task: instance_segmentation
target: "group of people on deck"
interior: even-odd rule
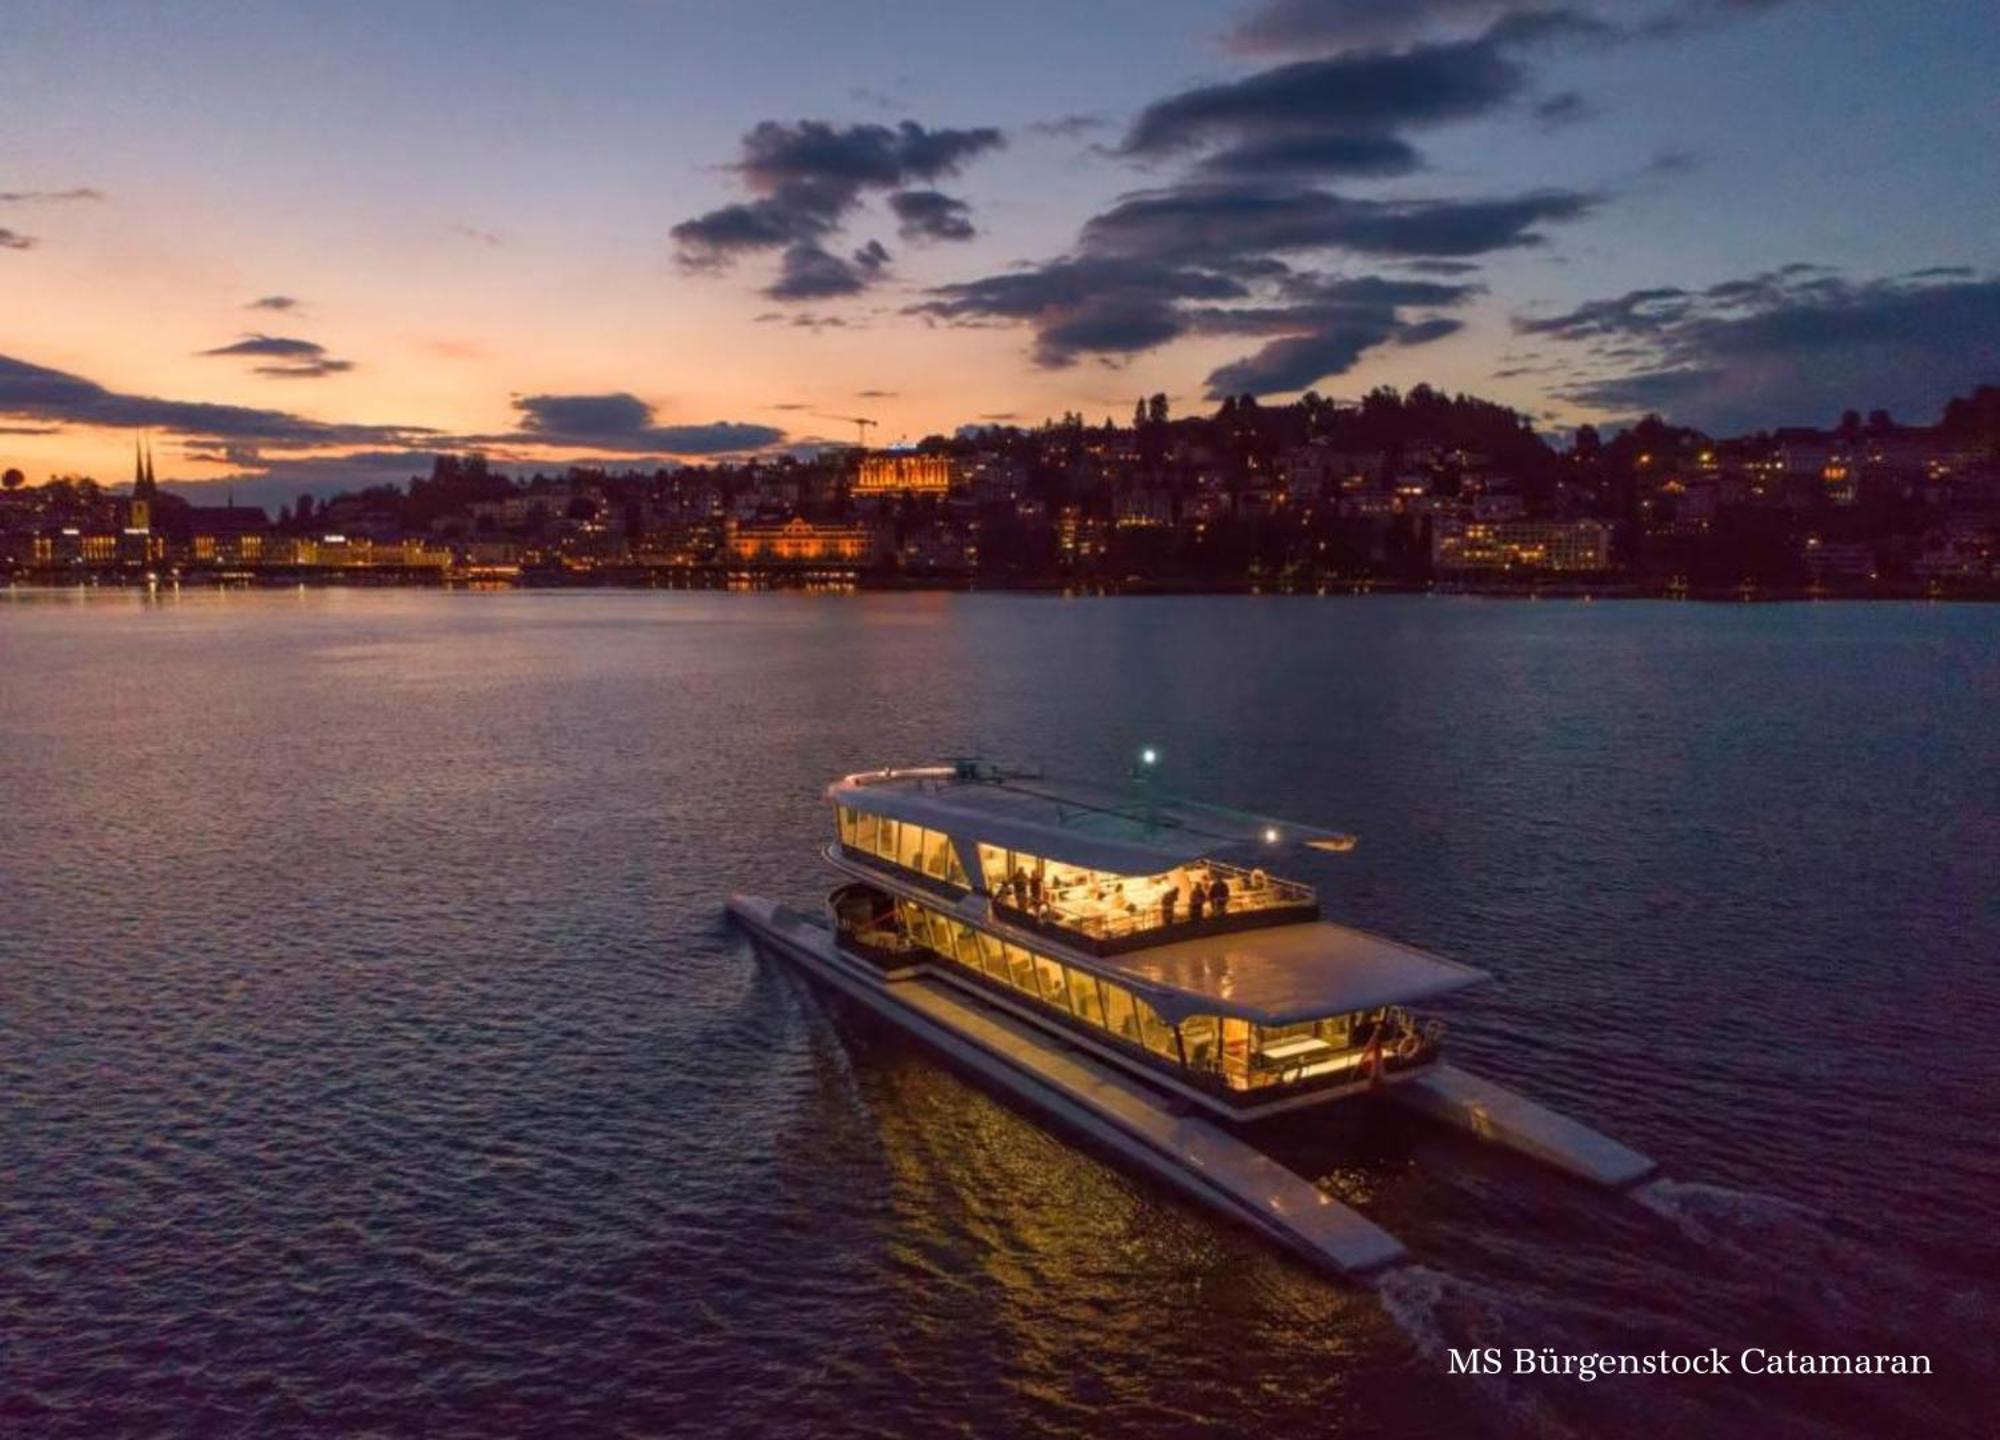
[[[1062,921],[1116,915],[1144,924],[1142,917],[1152,914],[1157,925],[1172,926],[1184,920],[1195,922],[1228,914],[1234,901],[1254,905],[1265,899],[1270,882],[1261,868],[1235,880],[1211,866],[1181,867],[1160,877],[1129,879],[1117,877],[1093,874],[1054,874],[1045,881],[1042,871],[1018,865],[1001,884],[996,896],[1002,903],[1042,919]]]

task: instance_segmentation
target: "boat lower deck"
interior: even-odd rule
[[[888,973],[842,951],[828,925],[781,904],[741,895],[730,900],[729,911],[750,932],[865,1006],[939,1049],[1009,1094],[1083,1133],[1204,1204],[1249,1225],[1315,1264],[1346,1277],[1394,1264],[1405,1252],[1396,1239],[1226,1126],[992,1003],[914,967]],[[1627,1185],[1654,1168],[1649,1159],[1503,1088],[1444,1065],[1390,1090],[1390,1094],[1422,1112],[1588,1180],[1614,1187]]]

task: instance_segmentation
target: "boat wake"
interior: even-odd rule
[[[1705,1183],[1659,1177],[1632,1190],[1631,1199],[1668,1221],[1687,1238],[1699,1244],[1755,1249],[1759,1253],[1768,1253],[1766,1243],[1773,1232],[1824,1222],[1826,1217],[1804,1205],[1775,1196]]]
[[[1523,1334],[1538,1328],[1530,1308],[1504,1291],[1419,1264],[1402,1264],[1378,1275],[1373,1286],[1385,1312],[1438,1375],[1450,1373],[1452,1350],[1518,1344]],[[1502,1376],[1457,1376],[1481,1389],[1499,1412],[1501,1433],[1561,1436],[1577,1433],[1560,1424],[1547,1407]]]
[[[1969,1364],[2000,1364],[2000,1345],[1973,1337],[1992,1336],[1989,1298],[1978,1288],[1955,1289],[1940,1283],[1941,1273],[1898,1251],[1892,1243],[1811,1207],[1770,1195],[1710,1184],[1661,1178],[1636,1189],[1631,1198],[1678,1229],[1685,1238],[1723,1257],[1730,1273],[1756,1278],[1774,1301],[1788,1308],[1812,1329],[1855,1349],[1856,1337],[1873,1337],[1885,1351],[1908,1347],[1916,1340],[1939,1350],[1972,1347],[1987,1353],[1965,1356]]]

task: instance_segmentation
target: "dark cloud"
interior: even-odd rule
[[[0,192],[0,204],[37,204],[91,202],[102,201],[105,197],[103,192],[91,187],[73,187],[68,189]]]
[[[779,276],[761,292],[771,300],[792,301],[838,298],[860,293],[889,262],[888,252],[877,242],[871,241],[848,259],[834,255],[816,243],[800,242],[784,251]]]
[[[860,390],[855,393],[856,398],[894,398],[900,393],[889,390],[871,388]]]
[[[841,127],[818,121],[762,122],[744,136],[742,158],[735,167],[755,192],[774,193],[789,184],[825,185],[853,191],[896,188],[911,181],[930,181],[957,173],[966,162],[1004,143],[998,129],[929,129],[908,119],[894,127],[870,124]]]
[[[744,136],[740,158],[732,167],[755,198],[723,206],[675,226],[672,231],[682,264],[697,271],[723,269],[744,253],[782,249],[779,277],[764,292],[772,298],[789,301],[829,298],[857,293],[881,273],[889,257],[879,242],[870,241],[846,260],[834,254],[825,242],[841,228],[869,192],[900,192],[890,200],[908,235],[931,239],[965,239],[971,230],[964,204],[931,190],[908,187],[957,174],[965,164],[1005,143],[997,129],[929,129],[910,120],[895,126],[868,124],[841,127],[818,121],[787,123],[763,121]]]
[[[900,221],[899,232],[905,239],[915,241],[963,241],[972,239],[977,233],[969,218],[970,208],[964,201],[935,190],[907,190],[894,193],[889,198],[890,207]]]
[[[179,401],[115,392],[78,376],[0,355],[0,415],[70,425],[155,429],[205,438],[246,441],[299,449],[359,445],[425,444],[437,432],[421,427],[322,423],[277,410],[241,406]]]
[[[774,311],[758,314],[753,323],[766,324],[780,324],[795,328],[811,330],[865,328],[863,324],[838,315],[826,315],[808,311],[793,312]]]
[[[1489,37],[1470,42],[1420,47],[1400,52],[1361,52],[1283,65],[1233,81],[1191,89],[1146,106],[1129,131],[1121,148],[1130,156],[1153,157],[1209,146],[1250,144],[1277,137],[1319,134],[1380,134],[1405,127],[1433,125],[1488,114],[1517,97],[1525,88],[1526,73],[1498,41]]]
[[[1336,249],[1381,257],[1463,257],[1542,243],[1537,226],[1579,218],[1599,203],[1596,197],[1572,191],[1551,191],[1498,199],[1420,200],[1359,199],[1303,187],[1189,184],[1131,195],[1087,223],[1082,236],[1085,249],[1168,261],[1225,263],[1235,256]]]
[[[321,378],[354,369],[352,362],[330,356],[321,345],[303,339],[257,334],[228,345],[198,352],[202,357],[253,358],[272,362],[254,367],[254,373],[271,378]]]
[[[1204,332],[1274,335],[1254,354],[1216,369],[1207,380],[1211,399],[1246,393],[1259,395],[1304,390],[1326,376],[1347,373],[1369,350],[1388,344],[1416,345],[1440,339],[1460,329],[1462,322],[1442,315],[1414,321],[1407,316],[1408,309],[1455,306],[1470,296],[1474,287],[1364,275],[1353,278],[1303,277],[1280,287],[1292,303],[1273,307],[1219,308],[1203,312],[1195,322]]]
[[[1034,122],[1025,127],[1029,133],[1050,138],[1073,139],[1108,127],[1111,122],[1102,115],[1087,113],[1075,113],[1044,121]]]
[[[933,299],[912,307],[912,312],[953,322],[1001,320],[1031,322],[1037,330],[1035,360],[1046,368],[1071,364],[1080,353],[1122,354],[1149,349],[1176,337],[1186,328],[1177,310],[1177,301],[1241,299],[1250,293],[1241,280],[1207,270],[1114,257],[1088,257],[1064,260],[932,289]]]
[[[1528,23],[1553,9],[1551,0],[1262,0],[1224,36],[1228,46],[1241,52],[1261,54],[1314,54],[1361,47],[1387,46],[1440,35],[1462,35],[1495,26]],[[1795,0],[1577,0],[1565,8],[1604,32],[1636,37],[1664,37],[1781,7]]]
[[[541,444],[643,454],[708,455],[764,449],[784,441],[785,431],[768,425],[723,421],[694,425],[656,425],[654,408],[630,393],[616,392],[594,395],[536,395],[519,397],[515,402],[520,417],[518,433],[501,439]]]
[[[0,227],[0,249],[26,250],[34,247],[38,242],[34,237],[25,235],[8,228]]]
[[[1901,414],[1932,415],[1947,397],[2000,375],[2000,276],[1934,275],[1851,281],[1816,266],[1799,265],[1709,287],[1698,295],[1665,287],[1587,303],[1561,315],[1517,320],[1517,328],[1573,345],[1572,382],[1554,390],[1559,397],[1597,409],[1628,414],[1656,409],[1719,434],[1777,424],[1826,423],[1848,405],[1881,405]]]
[[[450,227],[453,233],[489,248],[501,248],[505,243],[505,238],[500,233],[466,224],[455,224]]]
[[[245,308],[268,311],[282,312],[296,310],[302,303],[298,298],[286,295],[276,294],[260,297],[246,304]]]

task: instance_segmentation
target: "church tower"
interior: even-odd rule
[[[149,443],[135,441],[135,472],[128,529],[150,533],[152,505],[157,495],[157,489]]]

